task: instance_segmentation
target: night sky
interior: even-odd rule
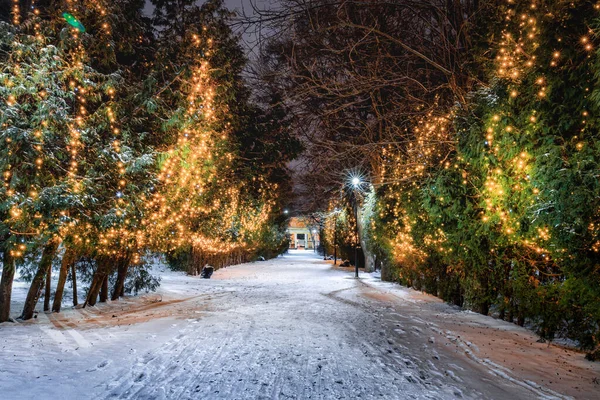
[[[257,4],[262,9],[266,8],[270,5],[276,3],[276,0],[224,0],[224,4],[230,9],[236,11],[240,15],[249,15],[253,14],[253,9],[252,4]],[[242,34],[243,42],[249,53],[252,53],[252,49],[256,41],[256,34],[253,32],[245,32]],[[153,8],[149,0],[147,0],[146,11],[147,14],[151,14]],[[202,4],[202,1],[198,2]]]

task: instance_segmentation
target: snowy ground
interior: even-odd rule
[[[300,252],[269,261],[246,264],[217,271],[209,281],[164,270],[159,292],[83,309],[66,309],[61,314],[40,314],[36,321],[0,324],[0,398],[8,400],[64,398],[77,399],[410,399],[561,399],[568,398],[597,399],[600,387],[600,364],[585,361],[580,353],[537,342],[533,333],[514,325],[451,307],[430,296],[381,281],[366,273],[357,281],[349,270],[338,269],[306,252]]]

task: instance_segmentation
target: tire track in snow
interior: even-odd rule
[[[52,325],[48,324],[40,325],[40,330],[59,344],[59,345],[64,351],[80,355],[73,350],[80,348],[88,348],[92,346],[92,344],[80,334],[77,330],[64,326],[59,322],[52,319],[52,314],[48,315],[45,313],[39,313],[38,316],[40,322],[45,321],[45,322],[52,321]]]
[[[136,361],[135,367],[129,373],[125,372],[118,387],[112,390],[108,398],[130,399],[135,398],[151,398],[160,388],[145,385],[150,377],[154,382],[169,383],[167,377],[171,377],[171,381],[179,375],[173,373],[178,367],[167,359],[159,354],[154,354],[148,353]],[[179,330],[179,335],[166,343],[160,351],[167,354],[174,359],[183,361],[186,359],[185,354],[190,354],[197,342],[190,341],[188,346],[180,346],[179,343],[184,335]]]
[[[572,400],[572,397],[566,396],[533,382],[521,379],[515,376],[510,370],[488,360],[479,357],[474,353],[479,351],[476,346],[461,339],[460,336],[453,335],[450,331],[444,332],[433,322],[424,320],[419,317],[414,315],[415,311],[412,312],[405,310],[409,313],[402,314],[395,312],[386,314],[389,316],[396,316],[412,324],[416,323],[442,337],[454,343],[459,347],[466,357],[485,368],[489,374],[504,381],[508,384],[516,385],[526,390],[536,398],[546,400]],[[457,373],[452,369],[444,370],[445,374],[458,382],[465,382],[459,376],[464,373],[464,368],[461,368],[456,365],[450,365],[457,369],[463,369]],[[369,290],[384,293],[383,291],[361,280],[361,285]],[[419,311],[418,303],[413,300],[409,302],[411,307],[415,308]],[[421,329],[413,325],[412,328],[421,333]],[[495,386],[498,379],[489,382]],[[430,344],[434,342],[433,338],[430,338]],[[397,298],[398,300],[405,301],[405,299]]]
[[[202,381],[203,375],[205,371],[211,371],[219,368],[217,361],[220,360],[223,353],[226,348],[230,350],[236,343],[234,335],[228,335],[224,342],[220,343],[220,347],[217,347],[217,351],[208,352],[206,348],[203,348],[202,357],[201,357],[192,363],[198,365],[198,372],[194,374],[185,374],[190,376],[186,379],[177,383],[177,390],[169,392],[175,399],[189,398],[193,398],[193,394],[202,391],[198,381]],[[194,386],[195,392],[186,393]],[[197,340],[201,344],[205,343],[205,340]],[[212,391],[212,385],[207,385],[208,389]],[[228,331],[232,331],[232,324],[230,324]],[[195,339],[208,339],[208,337],[203,337]],[[240,326],[239,321],[237,322],[236,327]],[[180,376],[184,375],[182,370]]]
[[[233,267],[221,273],[226,277],[230,271],[233,278],[227,280],[217,275],[223,295],[206,301],[200,320],[182,322],[176,337],[150,352],[130,368],[125,367],[116,381],[107,385],[111,392],[106,399],[305,399],[449,399],[458,398],[481,399],[515,399],[516,390],[481,379],[483,373],[465,365],[466,361],[458,360],[427,334],[430,326],[424,317],[419,319],[413,309],[395,308],[378,298],[366,299],[361,296],[360,281],[347,279],[341,272],[332,270],[321,261],[311,260],[300,263],[287,263],[280,259],[270,262]],[[193,313],[200,306],[199,301],[182,303],[182,313]],[[213,283],[200,281],[197,285],[209,285]]]
[[[185,391],[194,386],[194,382],[200,373],[193,373],[194,369],[209,369],[213,366],[215,361],[230,343],[233,337],[229,336],[217,347],[217,351],[206,352],[203,346],[208,338],[195,324],[191,324],[180,330],[177,336],[158,349],[160,353],[152,355],[149,353],[138,359],[135,369],[121,379],[117,387],[112,389],[107,399],[160,398],[160,392],[164,393],[168,399],[185,398]],[[147,382],[160,383],[160,387],[149,386]]]
[[[390,329],[384,330],[380,330],[375,334],[379,336],[380,341],[374,340],[363,333],[361,335],[354,327],[350,327],[355,331],[355,336],[362,339],[359,344],[362,347],[368,349],[370,354],[376,355],[376,361],[380,364],[382,368],[399,380],[420,386],[423,391],[428,392],[434,392],[425,394],[427,398],[438,398],[441,393],[446,392],[445,398],[462,397],[462,391],[456,387],[448,384],[445,380],[433,378],[436,374],[428,378],[422,371],[427,368],[418,368],[419,364],[418,360],[412,356],[403,354],[398,347],[390,346],[395,342],[391,341],[385,342],[383,340],[390,337]],[[340,298],[339,294],[343,292],[349,293],[351,288],[357,290],[357,286],[328,293],[325,296],[360,309],[367,311],[366,315],[372,316],[373,307],[358,301],[353,301],[346,298]],[[373,327],[381,327],[381,322],[390,321],[383,318],[379,321],[375,317],[371,322]],[[378,343],[378,346],[373,346],[372,341]],[[438,374],[437,378],[444,377]],[[403,346],[407,351],[408,347]]]
[[[478,357],[472,349],[474,346],[454,335],[449,331],[444,332],[442,330],[432,326],[431,330],[438,334],[457,344],[470,359],[487,368],[492,375],[504,379],[522,387],[530,391],[538,397],[538,398],[546,400],[573,400],[572,397],[563,395],[552,390],[544,387],[534,382],[522,380],[515,377],[510,370],[487,359]]]

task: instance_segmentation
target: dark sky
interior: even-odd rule
[[[235,10],[242,11],[242,9],[246,9],[247,13],[251,11],[252,7],[251,6],[251,1],[254,2],[256,1],[252,0],[224,0],[225,5],[230,9]],[[147,5],[147,9],[150,13],[151,11],[151,5],[149,4]],[[264,2],[264,0],[258,0],[259,3]],[[201,2],[200,0],[199,3]]]
[[[262,9],[267,8],[276,2],[276,0],[224,0],[224,5],[234,12],[235,11],[240,15],[253,15],[253,4]],[[252,53],[252,49],[257,40],[256,39],[256,34],[251,29],[243,33],[242,37],[244,44],[249,53]],[[146,10],[147,15],[152,13],[152,6],[149,0],[147,0]],[[204,0],[199,0],[198,3],[202,3]]]
[[[252,12],[251,0],[225,0],[225,4],[229,9],[236,10],[241,13],[244,8],[247,14]]]

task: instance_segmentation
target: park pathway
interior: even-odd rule
[[[38,322],[17,327],[1,327],[0,384],[3,399],[49,398],[162,399],[538,399],[595,398],[593,378],[598,374],[598,366],[584,361],[581,354],[536,343],[534,335],[520,327],[451,307],[432,297],[395,285],[379,282],[370,275],[361,273],[361,280],[354,279],[352,271],[334,267],[311,252],[298,251],[272,260],[230,267],[217,271],[209,281],[164,270],[163,283],[158,293],[90,308],[51,315],[40,314]],[[19,365],[27,366],[28,373],[18,370]]]

